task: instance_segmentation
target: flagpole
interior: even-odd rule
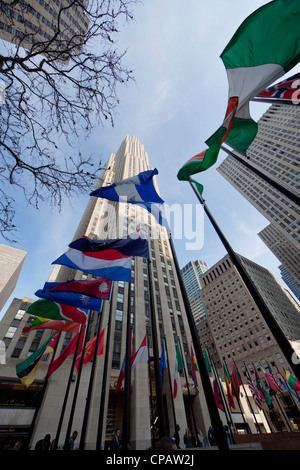
[[[91,319],[91,312],[89,311],[87,323],[88,323],[85,332],[84,343],[82,347],[80,362],[78,370],[74,393],[73,398],[70,414],[68,425],[66,433],[64,446],[63,450],[68,450],[68,446],[71,433],[71,429],[73,422],[77,399],[80,382],[83,362],[84,358],[84,356],[87,340],[87,334]]]
[[[223,403],[225,412],[226,420],[231,432],[231,436],[233,443],[235,443],[232,430],[233,427],[234,429],[234,424],[232,418],[229,405],[226,400],[224,391],[222,385],[220,384],[220,380],[214,361],[210,356],[209,358],[212,368],[213,368],[216,379],[217,386],[221,397],[222,403]]]
[[[270,98],[266,97],[258,98],[260,97],[255,97],[251,99],[251,101],[263,103],[274,104],[279,104],[296,106],[300,104],[300,100],[298,99],[293,100],[298,102],[297,103],[295,102],[291,99],[290,100],[277,98]],[[296,88],[295,91],[297,90]]]
[[[154,448],[154,426],[153,407],[153,403],[152,384],[151,372],[150,359],[150,355],[149,338],[148,331],[146,327],[147,342],[148,356],[148,371],[150,387],[150,393],[151,413],[151,438],[152,448]]]
[[[246,421],[244,415],[244,413],[241,406],[240,401],[237,395],[234,390],[234,394],[236,398],[239,408],[241,414],[248,434],[252,432],[251,431],[249,428],[249,424]],[[225,360],[224,360],[227,371],[228,371],[228,368]]]
[[[31,424],[30,430],[27,438],[27,442],[25,446],[26,450],[27,448],[28,450],[30,443],[33,433],[36,419],[40,410],[41,404],[43,399],[45,395],[46,389],[48,385],[48,381],[49,379],[48,374],[47,374],[43,384],[43,386],[40,397],[39,398]],[[61,331],[60,330],[58,339],[56,343],[54,351],[51,358],[50,365],[54,359],[57,349],[59,340],[60,340],[61,335]]]
[[[248,404],[251,410],[251,412],[254,418],[256,424],[259,431],[259,433],[263,433],[262,432],[259,425],[253,409],[249,398],[246,391],[245,387],[242,380],[241,380],[243,388],[247,401]],[[244,362],[244,366],[247,371],[247,369],[245,363]],[[238,372],[240,379],[241,377],[239,371]],[[248,370],[247,373],[249,374]],[[250,375],[249,376],[250,378]],[[249,385],[248,386],[249,388]]]
[[[166,335],[164,334],[164,340],[166,354],[167,358],[168,374],[169,385],[171,397],[172,413],[173,413],[174,427],[175,428],[177,422],[176,420],[176,416],[174,402],[172,386],[172,382],[171,377],[169,363],[169,357],[167,344],[166,339]]]
[[[237,270],[250,293],[261,314],[265,320],[274,337],[295,374],[299,381],[300,373],[300,364],[293,364],[292,358],[294,351],[289,342],[278,325],[268,307],[253,283],[250,277],[238,257],[221,231],[207,207],[201,195],[196,190],[190,181],[190,185],[198,198],[211,222]]]
[[[264,402],[265,398],[263,399],[262,400],[262,409],[266,420],[268,424],[269,428],[271,431],[272,434],[273,432],[272,427],[270,423],[269,422],[268,418],[268,414],[265,409],[264,406]],[[261,397],[261,392],[263,395],[263,392],[260,387],[260,384],[258,383],[259,389],[258,387],[258,392]],[[253,371],[255,371],[256,370],[254,366],[252,362],[252,367]],[[257,382],[259,381],[257,380],[255,372],[254,373],[254,375]],[[269,406],[266,401],[267,406],[269,407]],[[256,371],[257,373],[258,375],[258,372]]]
[[[112,288],[110,301],[109,314],[107,326],[106,344],[105,357],[103,371],[102,386],[100,404],[98,420],[98,424],[96,446],[96,450],[101,450],[101,445],[103,428],[104,414],[104,410],[106,394],[106,386],[108,369],[109,351],[110,336],[111,332],[112,314],[113,293],[114,287],[114,281],[112,284]]]
[[[131,400],[131,350],[130,343],[131,333],[130,310],[131,287],[131,283],[128,283],[128,289],[127,312],[126,337],[125,367],[124,388],[124,398],[123,421],[122,444],[122,450],[129,450],[130,434]]]
[[[269,184],[274,187],[274,188],[296,204],[299,205],[300,203],[300,197],[298,196],[280,183],[274,180],[266,174],[260,170],[249,163],[250,158],[244,155],[239,152],[239,156],[225,147],[221,145],[221,150],[225,151],[229,155],[234,158],[245,167],[250,170]],[[246,157],[247,161],[243,158],[241,157]],[[232,146],[233,150],[236,150],[233,148]]]
[[[63,403],[59,421],[55,439],[57,446],[58,446],[61,429],[64,417],[66,407],[69,395],[70,388],[72,380],[75,363],[78,351],[79,345],[81,341],[81,337],[83,333],[83,326],[81,323],[80,328],[80,333],[79,333],[75,351],[73,356],[71,368],[70,369],[68,381],[66,390]]]
[[[197,427],[195,421],[195,417],[192,408],[191,396],[189,387],[189,383],[187,373],[185,364],[185,360],[183,360],[183,366],[184,372],[187,388],[188,395],[189,399],[189,406],[193,424],[195,437],[195,442],[197,442]],[[180,339],[178,338],[179,345],[181,353],[182,358],[186,357],[185,356],[185,354],[183,354],[183,352]]]
[[[165,428],[163,407],[162,394],[160,375],[159,353],[158,349],[157,328],[156,321],[154,305],[153,292],[152,280],[151,271],[151,262],[149,257],[148,260],[148,278],[150,306],[151,327],[152,331],[152,344],[154,360],[155,383],[156,387],[156,395],[157,409],[158,419],[159,437],[160,439],[166,435]]]
[[[255,415],[253,414],[253,410],[249,399],[246,392],[243,382],[238,369],[236,364],[234,360],[233,362],[236,368],[238,376],[241,382],[241,384],[243,388],[247,402],[247,403],[249,406],[256,422],[257,423]],[[249,424],[247,421],[248,428],[249,426],[250,433],[252,433],[251,429],[250,428]],[[260,428],[259,431],[260,432],[261,432]]]
[[[86,433],[89,414],[90,408],[90,404],[94,379],[96,365],[97,359],[97,352],[99,343],[99,339],[101,328],[102,313],[101,316],[99,311],[98,327],[97,332],[97,336],[94,354],[92,364],[89,382],[88,392],[87,393],[85,410],[84,415],[82,428],[80,442],[79,446],[79,450],[84,450]]]
[[[214,397],[208,373],[202,351],[199,337],[194,320],[189,302],[181,275],[180,269],[172,238],[170,233],[169,239],[173,258],[180,287],[191,334],[195,350],[195,354],[196,356],[203,387],[212,425],[213,426],[218,446],[220,450],[229,450],[227,441]]]

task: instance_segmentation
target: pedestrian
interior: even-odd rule
[[[120,438],[120,430],[118,427],[115,431],[114,437],[112,439],[111,443],[110,450],[116,451],[121,449]]]
[[[215,446],[216,444],[214,433],[213,427],[211,426],[210,425],[208,432],[208,439],[211,446]]]
[[[177,423],[175,426],[175,432],[173,437],[175,440],[176,445],[179,450],[180,448],[180,437],[179,433],[180,427]]]
[[[75,430],[70,438],[68,448],[70,450],[75,450],[75,441],[78,434],[77,430],[76,432]]]
[[[187,427],[184,435],[184,439],[185,447],[188,448],[192,448],[193,446],[192,442],[192,438],[190,430]]]
[[[35,450],[43,451],[50,450],[51,442],[51,438],[50,434],[46,434],[44,438],[38,441],[35,446]]]
[[[200,447],[206,447],[206,440],[204,436],[200,430],[198,428],[197,436],[197,440],[199,448]]]
[[[12,438],[10,437],[6,437],[4,440],[4,441],[1,446],[1,451],[4,450],[9,450],[12,444]]]
[[[177,448],[175,441],[168,436],[163,436],[159,441],[157,447],[158,450],[176,450]]]

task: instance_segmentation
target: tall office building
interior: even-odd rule
[[[78,2],[74,3],[64,0],[48,2],[41,0],[30,0],[19,2],[8,2],[0,7],[1,16],[0,25],[0,37],[5,40],[29,50],[33,48],[35,53],[39,51],[43,52],[46,43],[47,51],[47,55],[60,61],[68,61],[69,58],[58,52],[65,49],[72,50],[76,53],[80,52],[82,39],[86,34],[88,26],[88,22],[83,8],[79,6]]]
[[[195,262],[191,261],[184,266],[181,270],[182,279],[188,296],[192,312],[196,324],[205,317],[205,312],[201,298],[200,293],[201,287],[201,276],[207,271],[208,267],[207,263],[200,260],[196,260]]]
[[[115,203],[101,198],[91,197],[75,232],[74,239],[86,236],[90,238],[103,239],[118,238],[143,227],[148,230],[152,277],[149,280],[147,259],[136,257],[132,258],[132,270],[131,283],[115,281],[110,301],[104,301],[101,314],[92,311],[88,334],[88,338],[93,338],[101,321],[100,328],[111,326],[110,336],[107,340],[108,361],[107,380],[103,382],[105,357],[97,357],[96,368],[85,445],[85,449],[95,449],[100,405],[102,394],[102,385],[105,384],[105,396],[104,417],[101,423],[102,437],[102,447],[111,439],[115,428],[123,429],[124,389],[115,394],[116,386],[125,353],[126,341],[126,323],[129,314],[133,333],[132,352],[136,351],[147,333],[150,362],[137,364],[132,380],[130,428],[130,444],[132,449],[147,449],[156,430],[157,408],[153,355],[152,326],[150,311],[153,298],[157,331],[159,355],[165,340],[167,346],[170,381],[167,370],[164,371],[163,394],[163,405],[166,428],[173,436],[176,421],[181,429],[181,440],[187,424],[192,430],[194,417],[199,428],[205,433],[210,423],[203,393],[196,395],[192,378],[189,374],[191,367],[190,351],[191,339],[171,248],[166,229],[159,225],[148,211],[133,204]],[[126,136],[116,154],[111,154],[96,186],[105,186],[150,169],[147,152],[137,138]],[[32,444],[49,432],[54,438],[57,428],[66,388],[66,383],[72,360],[68,358],[60,368],[50,377],[45,395],[37,418],[32,440]],[[91,369],[91,363],[83,366],[72,429],[78,430],[79,443]],[[188,376],[188,389],[185,377],[182,372],[176,400],[171,399],[175,366],[176,346],[179,339]],[[56,264],[48,280],[61,282],[72,279],[92,279],[91,275]],[[63,445],[69,418],[76,379],[72,384],[69,398],[61,430],[59,445]],[[45,365],[42,364],[35,383],[40,384],[45,374]],[[6,322],[8,327],[14,318],[12,312]],[[149,281],[152,285],[153,297],[150,297]],[[66,248],[71,241],[66,239]],[[20,353],[18,361],[24,356]],[[201,393],[202,386],[198,376]],[[9,363],[14,359],[7,358]]]
[[[0,312],[3,307],[15,288],[27,254],[25,251],[1,244],[0,247]]]
[[[267,370],[268,364],[276,373],[278,368],[283,375],[289,367],[288,363],[262,315],[252,298],[247,289],[230,257],[227,255],[208,270],[202,277],[203,288],[201,294],[206,314],[205,318],[197,326],[203,349],[207,349],[224,384],[225,382],[223,366],[224,360],[230,375],[235,362],[244,384],[248,383],[244,374],[246,366],[255,384],[254,366],[258,373],[267,391],[269,387],[263,372],[263,368]],[[242,264],[285,335],[290,339],[298,337],[300,329],[300,310],[268,270],[240,255]],[[256,410],[256,420],[247,412],[249,417],[248,422],[255,426],[255,433],[260,427],[265,433],[270,425],[272,431],[289,430],[289,426],[293,427],[292,420],[300,416],[299,403],[295,409],[295,404],[287,392],[273,400],[274,407],[264,406],[264,416],[258,411],[252,402],[252,409]],[[239,409],[236,403],[236,408],[233,412],[234,425],[236,429],[246,431],[247,427],[241,415],[237,416]],[[243,406],[247,411],[247,403],[243,397]]]
[[[293,293],[298,300],[299,302],[300,300],[300,285],[298,282],[297,283],[293,277],[284,266],[280,265],[279,267],[280,273],[281,271],[281,276],[285,283]]]
[[[281,193],[229,155],[218,168],[219,172],[255,207],[262,213],[271,224],[268,228],[260,233],[262,239],[295,279],[299,283],[300,277],[299,265],[300,253],[299,243],[300,239],[300,211],[298,206],[293,202],[289,200]],[[300,107],[296,106],[273,104],[261,118],[258,122],[258,133],[248,150],[247,155],[250,159],[251,164],[294,193],[300,196],[299,167],[300,121]]]

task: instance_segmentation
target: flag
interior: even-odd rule
[[[224,406],[222,400],[219,390],[217,380],[217,378],[213,369],[210,371],[212,372],[213,382],[213,390],[214,396],[216,403],[217,407],[224,412],[225,412]]]
[[[228,371],[226,367],[225,362],[223,362],[223,366],[225,378],[226,386],[227,390],[228,402],[230,407],[235,409],[235,405],[232,393],[231,384],[231,379]]]
[[[74,241],[69,245],[70,249],[51,264],[61,264],[69,267],[75,269],[111,280],[130,282],[131,278],[131,256],[149,257],[148,241],[142,237],[133,234],[119,239],[109,240],[91,240],[85,237]]]
[[[70,281],[62,283],[52,282],[45,282],[43,289],[39,290],[35,293],[36,296],[57,302],[63,304],[70,305],[76,307],[87,308],[91,310],[100,311],[102,304],[102,299],[107,300],[110,296],[112,281],[102,278],[98,278],[90,281]]]
[[[119,375],[118,380],[116,385],[115,394],[117,394],[121,388],[125,377],[125,371],[126,359],[126,355],[125,353],[123,360],[121,368]]]
[[[300,391],[300,383],[290,372],[286,370],[286,380],[289,386],[295,391]]]
[[[206,348],[205,351],[205,361],[207,372],[211,372],[211,368],[208,352]]]
[[[272,401],[270,396],[264,387],[261,381],[255,368],[254,367],[254,371],[256,379],[256,385],[260,395],[261,399],[266,401],[269,406],[271,405]]]
[[[39,290],[35,292],[36,296],[47,300],[66,305],[100,312],[102,305],[102,299],[93,298],[83,294],[74,292],[63,292],[55,291],[55,292],[44,290]]]
[[[38,367],[42,357],[48,354],[53,354],[56,345],[58,340],[59,332],[55,333],[36,351],[23,362],[16,365],[16,371],[17,375],[22,383],[28,387],[31,385],[35,378]]]
[[[257,134],[257,123],[250,117],[249,104],[250,100],[297,64],[300,58],[300,38],[299,34],[300,12],[300,0],[279,0],[270,2],[256,10],[244,20],[223,51],[220,56],[226,69],[229,89],[227,110],[222,124],[218,129],[206,142],[209,148],[187,161],[179,171],[177,176],[179,180],[189,180],[190,175],[204,171],[211,167],[217,160],[221,145],[224,141],[244,154]]]
[[[262,399],[260,395],[255,387],[247,370],[246,369],[246,374],[248,386],[252,394],[253,399],[256,404],[258,408],[262,410]]]
[[[83,309],[79,309],[72,306],[61,304],[45,299],[34,301],[28,308],[27,313],[50,320],[65,320],[74,321],[81,324],[85,324],[86,322],[88,310]]]
[[[131,358],[131,375],[133,375],[136,365],[139,363],[148,361],[148,355],[147,340],[147,336],[146,334],[140,346],[136,352]]]
[[[33,330],[43,329],[47,329],[63,331],[69,332],[76,333],[79,331],[80,325],[79,323],[70,321],[60,320],[50,320],[45,318],[37,317],[32,321],[32,322],[30,327],[24,327],[22,331],[23,333],[27,333]]]
[[[300,399],[296,393],[292,390],[283,376],[279,371],[277,368],[277,371],[279,375],[279,377],[284,388],[298,401],[300,401]]]
[[[235,365],[235,363],[233,363],[233,368],[231,376],[232,388],[236,397],[239,398],[239,388],[242,384],[241,378]]]
[[[262,368],[262,370],[265,376],[267,381],[269,384],[270,389],[269,394],[271,396],[276,395],[278,390],[277,389],[275,382],[273,380],[266,371]]]
[[[50,377],[62,364],[67,358],[70,355],[74,354],[76,351],[77,342],[79,341],[78,350],[79,354],[82,350],[82,347],[83,343],[85,327],[83,327],[83,330],[74,336],[66,347],[58,357],[58,358],[51,362],[48,369],[47,376]]]
[[[194,382],[194,386],[196,394],[197,396],[199,393],[199,389],[196,374],[196,372],[198,369],[195,356],[193,350],[192,345],[191,348],[191,363],[193,380]]]
[[[147,170],[137,175],[120,181],[109,186],[101,187],[93,191],[90,195],[107,199],[112,201],[137,204],[145,208],[155,217],[159,224],[167,226],[166,220],[163,213],[163,204],[164,202],[158,194],[154,186],[153,179],[154,175],[158,174],[158,170],[156,168],[153,170]]]
[[[183,366],[183,360],[181,355],[179,343],[177,343],[176,355],[175,364],[174,383],[174,390],[173,395],[174,399],[175,399],[177,395],[179,376],[179,372],[182,370]]]
[[[298,87],[300,86],[300,72],[294,75],[265,89],[256,96],[259,98],[263,98],[265,97],[274,99],[274,102],[276,102],[276,99],[291,101],[299,96],[299,91]]]
[[[88,342],[87,342],[84,353],[84,356],[82,364],[83,366],[93,360],[96,346],[97,339],[97,335],[95,337]],[[97,357],[103,356],[104,355],[105,347],[105,337],[106,329],[104,328],[99,334],[99,338],[97,350]],[[82,351],[77,357],[75,362],[74,369],[77,374],[78,374],[79,367],[82,355]]]
[[[160,364],[160,368],[161,384],[161,388],[163,391],[163,379],[164,369],[168,368],[167,367],[166,361],[165,346],[165,342],[163,342],[162,353],[161,352]]]
[[[270,376],[275,384],[277,389],[280,393],[283,393],[283,388],[280,382],[277,377],[276,377],[269,364],[268,364],[267,368],[268,368]]]

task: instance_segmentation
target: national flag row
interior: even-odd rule
[[[278,369],[274,372],[268,363],[267,371],[263,368],[262,368],[269,390],[264,386],[255,367],[253,365],[253,370],[255,377],[255,384],[252,380],[246,365],[245,368],[245,373],[247,381],[247,384],[250,390],[254,401],[259,409],[263,409],[262,405],[265,401],[269,407],[272,402],[272,397],[278,393],[288,392],[298,401],[300,401],[297,391],[300,391],[300,382],[293,376],[289,370],[285,370],[285,378]],[[226,385],[228,403],[231,408],[235,409],[234,397],[239,400],[240,387],[244,384],[243,383],[239,372],[234,362],[231,376],[224,361],[223,363],[224,377]],[[224,405],[218,388],[216,371],[213,366],[207,350],[205,350],[205,360],[207,371],[212,373],[213,381],[213,389],[216,403],[219,409],[225,412]]]
[[[256,136],[258,127],[256,122],[251,118],[249,106],[250,101],[257,96],[283,96],[291,99],[295,94],[295,90],[299,85],[298,75],[294,76],[268,89],[273,82],[293,68],[300,61],[300,38],[299,34],[300,12],[300,0],[276,0],[265,4],[247,17],[237,30],[221,54],[221,58],[226,70],[228,82],[228,101],[226,113],[222,124],[217,130],[206,142],[208,148],[188,160],[177,173],[177,179],[196,183],[199,193],[203,192],[203,186],[192,179],[191,175],[205,171],[216,163],[222,145],[224,142],[244,155]],[[299,95],[296,90],[298,100]]]
[[[40,298],[27,309],[27,313],[36,316],[30,327],[23,328],[24,333],[37,329],[47,329],[72,332],[78,335],[80,325],[86,325],[88,310],[101,311],[103,300],[109,300],[113,281],[131,282],[131,261],[133,256],[149,258],[149,248],[146,230],[141,230],[119,239],[94,240],[84,237],[76,240],[69,244],[69,250],[51,263],[62,265],[94,275],[98,278],[90,281],[46,282],[43,288],[36,291],[35,295]],[[90,195],[104,198],[115,201],[142,205],[151,212],[153,204],[155,206],[154,215],[159,223],[163,224],[162,206],[164,202],[156,192],[153,181],[153,176],[159,172],[155,169],[143,172],[136,176],[93,191]],[[34,379],[38,364],[43,355],[53,352],[53,345],[57,338],[56,334],[52,339],[48,341],[37,351],[24,362],[17,366],[17,374],[23,382],[29,385]],[[70,351],[78,339],[76,335],[71,342]],[[28,378],[26,381],[26,371],[28,371]]]

